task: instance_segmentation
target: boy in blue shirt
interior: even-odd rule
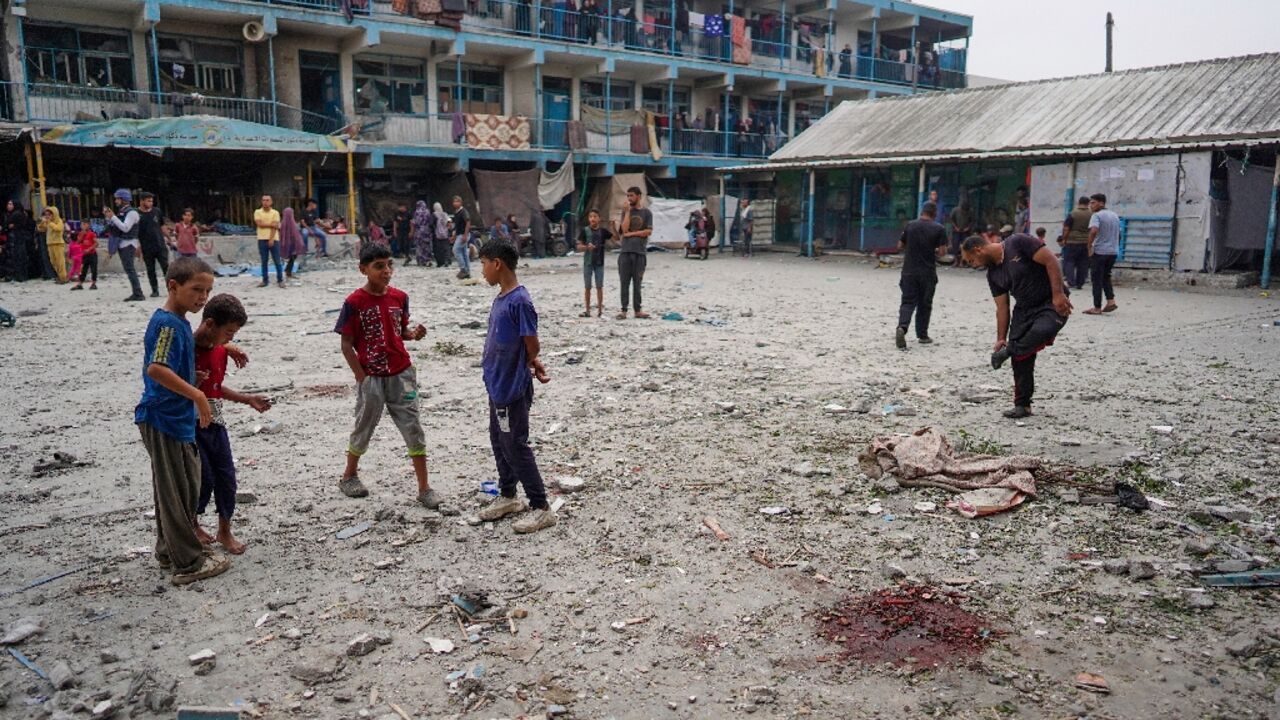
[[[519,282],[514,272],[520,256],[510,243],[490,240],[479,252],[484,280],[491,286],[498,285],[501,291],[492,303],[482,363],[484,380],[489,395],[490,437],[499,475],[499,496],[478,514],[482,520],[491,521],[525,510],[527,505],[516,497],[517,484],[523,486],[531,513],[513,522],[512,528],[515,533],[529,533],[556,525],[556,518],[548,505],[545,488],[529,443],[529,409],[533,399],[533,378],[544,384],[551,380],[539,358],[540,346],[537,331],[537,312],[526,289]]]
[[[161,567],[174,573],[171,579],[174,585],[184,585],[224,573],[230,566],[230,560],[220,553],[205,552],[196,534],[196,508],[201,482],[201,463],[195,445],[196,427],[207,428],[213,417],[209,401],[197,386],[194,334],[185,316],[204,307],[214,282],[213,268],[197,258],[181,257],[169,266],[166,274],[167,300],[152,316],[144,338],[143,392],[134,417],[151,460],[157,536],[155,555]]]

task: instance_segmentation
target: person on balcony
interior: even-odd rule
[[[846,43],[842,50],[839,53],[839,77],[845,79],[852,78],[852,49],[850,44]]]

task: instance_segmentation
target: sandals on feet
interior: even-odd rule
[[[587,310],[579,314],[579,317],[585,318],[589,318],[591,315],[590,310]]]
[[[342,478],[339,483],[339,489],[345,496],[353,498],[363,498],[368,496],[368,491],[357,476]]]
[[[219,553],[210,553],[203,557],[201,566],[197,570],[187,573],[179,573],[172,576],[171,581],[174,586],[182,586],[220,575],[230,568],[231,562],[229,558]]]

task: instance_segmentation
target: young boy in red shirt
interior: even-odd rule
[[[201,480],[197,513],[203,515],[212,496],[218,515],[218,528],[216,536],[210,536],[196,521],[195,532],[203,545],[216,541],[231,554],[238,555],[245,551],[246,545],[233,536],[231,521],[235,509],[237,482],[235,467],[222,410],[224,401],[243,403],[262,413],[271,408],[270,400],[263,396],[244,394],[223,386],[229,357],[242,367],[247,363],[247,356],[229,344],[247,320],[247,314],[241,302],[231,294],[219,294],[205,304],[201,323],[194,332],[196,349],[195,364],[199,389],[211,403],[212,420],[207,427],[197,429],[196,438],[201,464]]]
[[[408,296],[403,291],[390,287],[393,270],[390,247],[370,242],[361,247],[359,269],[368,282],[346,298],[334,330],[342,336],[342,352],[357,382],[356,422],[348,446],[346,467],[338,486],[344,495],[355,498],[367,497],[368,491],[358,478],[358,462],[366,450],[385,407],[405,440],[418,483],[418,502],[429,509],[437,509],[442,501],[428,483],[425,440],[418,409],[418,384],[410,356],[403,343],[403,336],[417,341],[426,336],[426,328],[420,324],[410,330]]]
[[[92,273],[91,291],[97,289],[96,282],[98,277],[97,237],[87,221],[81,221],[81,228],[75,239],[80,248],[81,254],[81,266],[78,283],[70,290],[83,290],[83,284],[87,276]]]

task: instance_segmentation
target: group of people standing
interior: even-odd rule
[[[429,209],[426,200],[418,200],[411,212],[406,204],[399,205],[393,218],[391,233],[389,239],[370,238],[375,242],[388,245],[392,257],[400,257],[424,267],[451,267],[455,259],[459,265],[458,279],[470,279],[470,249],[473,223],[460,195],[451,199],[452,213],[446,212],[441,203],[435,202]]]
[[[1052,343],[1074,309],[1069,299],[1070,289],[1082,290],[1086,271],[1091,275],[1093,306],[1083,312],[1094,316],[1118,310],[1110,277],[1119,253],[1120,218],[1106,207],[1107,197],[1100,193],[1082,198],[1065,220],[1059,241],[1062,248],[1061,260],[1044,244],[1044,228],[1039,228],[1035,237],[1023,230],[990,236],[971,233],[950,246],[958,261],[985,271],[996,309],[996,340],[992,349],[991,364],[996,370],[1011,360],[1014,377],[1014,406],[1003,414],[1014,419],[1030,416],[1034,389],[1034,370],[1037,354]],[[948,252],[948,232],[937,220],[938,211],[935,202],[924,202],[919,218],[906,226],[898,243],[904,257],[900,286],[902,294],[894,340],[899,350],[907,350],[906,334],[914,318],[917,339],[922,345],[934,342],[928,332],[937,280],[937,263]],[[964,201],[949,217],[953,236],[972,229],[967,225],[967,205]]]

